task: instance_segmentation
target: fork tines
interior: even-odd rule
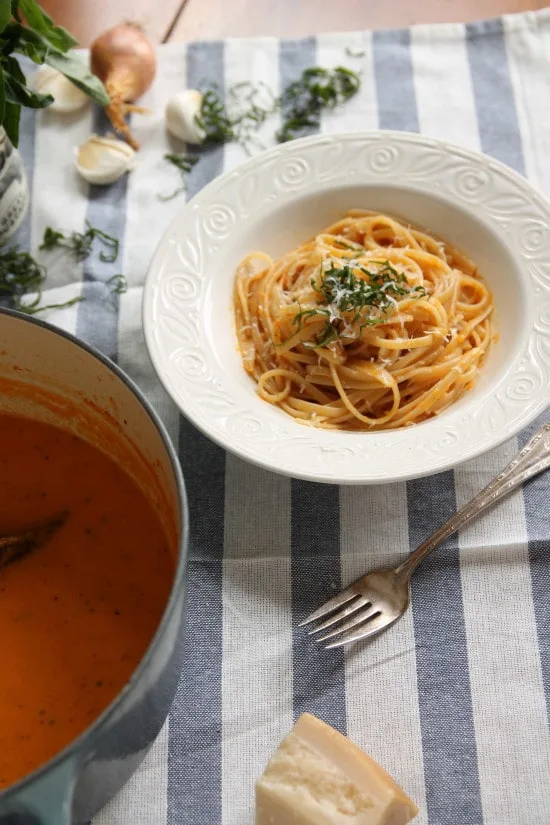
[[[316,637],[316,641],[323,642],[333,638],[335,640],[324,647],[329,648],[340,646],[373,634],[383,627],[385,622],[376,622],[376,618],[381,618],[381,611],[368,600],[355,586],[351,585],[336,596],[330,599],[300,623],[301,627],[329,616],[324,621],[309,630],[309,635],[315,635],[332,627],[330,632]]]

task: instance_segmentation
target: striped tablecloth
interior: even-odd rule
[[[418,131],[491,154],[531,179],[550,195],[550,10],[468,25],[421,26],[410,30],[330,35],[295,42],[267,38],[160,47],[158,79],[144,101],[155,113],[134,123],[142,147],[136,172],[109,188],[88,188],[75,179],[72,148],[105,123],[91,113],[62,120],[48,112],[26,113],[21,145],[32,188],[32,210],[17,240],[35,250],[47,225],[81,230],[86,219],[123,239],[122,263],[75,266],[53,252],[48,259],[52,302],[82,293],[87,299],[68,310],[49,312],[49,319],[99,347],[135,378],[157,407],[179,449],[190,501],[192,533],[186,663],[176,701],[165,728],[139,772],[93,825],[252,825],[253,783],[272,751],[302,711],[312,711],[352,737],[392,773],[420,806],[418,825],[543,825],[550,822],[550,742],[548,720],[550,696],[550,475],[539,479],[454,539],[428,561],[414,580],[412,610],[395,628],[368,646],[321,653],[297,627],[297,621],[339,587],[372,566],[397,562],[506,463],[519,446],[515,440],[476,461],[439,476],[385,487],[339,488],[289,480],[249,466],[210,443],[182,418],[163,392],[147,357],[140,322],[142,289],[148,263],[160,235],[183,201],[160,202],[156,195],[177,185],[177,172],[161,159],[167,145],[162,123],[164,103],[175,91],[209,80],[223,88],[246,78],[264,79],[276,91],[310,65],[347,65],[362,70],[362,90],[348,105],[323,117],[323,132],[382,128]],[[205,151],[190,177],[188,196],[245,157],[238,146]],[[113,297],[104,281],[122,269],[131,284],[127,294]],[[268,143],[278,122],[276,117],[263,129]],[[365,56],[348,57],[346,47]]]

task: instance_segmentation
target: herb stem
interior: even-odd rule
[[[187,176],[199,160],[198,156],[182,153],[166,153],[163,158],[177,168],[180,172],[182,180],[181,185],[168,195],[158,195],[159,200],[164,201],[171,200],[186,189]]]

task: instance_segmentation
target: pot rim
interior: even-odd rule
[[[140,678],[176,608],[178,591],[185,579],[187,568],[189,537],[189,512],[185,485],[180,464],[176,450],[160,417],[139,387],[121,368],[98,350],[75,336],[47,322],[16,310],[0,307],[0,316],[5,315],[34,325],[69,341],[100,361],[103,365],[125,384],[141,404],[159,433],[171,464],[176,485],[179,506],[180,530],[178,545],[178,558],[171,590],[160,622],[146,650],[128,681],[102,713],[83,732],[49,760],[32,772],[0,792],[0,800],[21,791],[38,778],[54,770],[66,760],[75,756],[86,738],[98,734],[109,721],[125,697],[133,690],[135,682]]]

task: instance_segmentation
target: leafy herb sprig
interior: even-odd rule
[[[83,233],[74,231],[67,235],[60,231],[47,227],[44,234],[39,250],[49,250],[57,248],[64,248],[70,250],[76,261],[82,261],[89,257],[92,252],[94,241],[99,240],[105,248],[100,252],[99,257],[102,262],[111,263],[117,259],[119,250],[119,242],[116,238],[86,221],[87,230]]]
[[[27,252],[19,251],[16,246],[5,250],[0,250],[0,299],[7,299],[14,308],[27,314],[35,314],[47,309],[64,308],[71,306],[83,299],[79,296],[71,299],[67,302],[40,306],[43,285],[47,276],[46,268],[40,264]],[[29,302],[24,302],[23,297],[30,293],[34,293],[34,299]]]
[[[35,0],[0,0],[0,122],[14,146],[18,146],[20,110],[22,106],[33,108],[45,108],[53,102],[53,96],[38,93],[28,88],[16,55],[24,55],[37,64],[46,63],[59,71],[96,102],[103,106],[109,104],[109,97],[101,81],[91,74],[82,59],[68,52],[78,43],[64,28],[55,25],[52,20],[41,8]]]
[[[69,307],[84,299],[79,296],[62,303],[50,304],[41,306],[42,290],[47,277],[47,269],[29,253],[21,251],[16,246],[6,249],[0,249],[0,301],[5,300],[15,309],[28,314],[34,314],[49,309]],[[89,257],[93,250],[94,241],[99,240],[103,247],[98,257],[104,262],[111,263],[115,261],[119,252],[119,241],[111,235],[87,222],[86,232],[73,232],[68,235],[51,227],[46,227],[40,249],[47,250],[58,248],[67,249],[78,262]],[[128,287],[125,275],[118,273],[109,278],[106,283],[111,289],[112,295],[125,293]],[[35,294],[31,301],[22,299],[31,294]]]
[[[36,313],[46,309],[67,307],[85,299],[78,297],[61,304],[40,306],[42,288],[47,276],[46,267],[39,263],[28,253],[13,248],[5,251],[0,250],[0,298],[4,296],[9,298],[14,308],[27,313]],[[117,259],[119,252],[119,243],[118,239],[86,221],[86,232],[74,231],[68,234],[50,227],[45,228],[40,250],[66,249],[78,262],[85,260],[92,254],[95,240],[99,241],[103,247],[99,254],[100,261],[112,263]],[[125,293],[128,287],[124,274],[118,273],[107,279],[106,283],[113,295]],[[22,302],[23,296],[34,292],[36,297],[30,302]]]
[[[200,157],[184,153],[168,153],[164,155],[164,159],[176,167],[180,171],[181,177],[181,185],[168,195],[158,195],[159,199],[163,201],[167,201],[172,199],[186,189],[187,180],[187,176],[198,161]]]
[[[248,149],[259,127],[279,106],[279,101],[265,83],[261,82],[253,85],[249,80],[234,84],[228,91],[226,101],[223,100],[216,86],[208,87],[204,93],[200,111],[196,118],[196,123],[205,133],[204,145],[216,145],[232,142],[236,142]]]
[[[301,331],[303,320],[317,315],[328,318],[325,325],[312,344],[308,342],[304,345],[315,348],[326,346],[341,338],[358,338],[365,327],[383,323],[395,305],[396,298],[406,296],[417,298],[427,295],[423,286],[410,287],[404,275],[400,273],[387,261],[382,261],[375,270],[359,264],[339,267],[332,265],[322,271],[321,283],[317,283],[315,278],[311,278],[311,284],[320,297],[318,306],[308,308],[297,313],[292,321]],[[356,276],[355,271],[361,272],[366,278]]]
[[[283,113],[282,126],[276,134],[277,142],[285,142],[304,134],[308,128],[317,128],[320,122],[321,112],[346,102],[359,90],[361,82],[358,74],[350,69],[340,66],[330,70],[320,67],[306,68],[297,80],[289,84],[279,97],[275,97],[267,85],[261,82],[255,85],[247,81],[236,84],[229,89],[226,102],[222,98],[216,86],[210,87],[204,93],[200,111],[196,118],[197,125],[205,132],[205,145],[212,145],[236,142],[248,148],[253,140],[259,127],[279,108]]]
[[[204,144],[221,144],[234,141],[236,137],[234,120],[230,118],[225,105],[218,92],[215,86],[204,91],[200,111],[196,118],[196,123],[205,133]]]
[[[278,142],[286,142],[302,135],[310,128],[318,128],[322,111],[334,108],[350,99],[360,89],[360,79],[357,73],[347,68],[339,66],[331,70],[319,67],[309,68],[303,71],[301,77],[286,88],[281,97],[281,105],[285,115],[283,123],[276,135]]]
[[[368,281],[355,275],[353,266],[347,264],[342,267],[331,266],[324,271],[324,276],[318,288],[322,295],[324,302],[328,305],[336,307],[339,312],[347,312],[372,307],[384,312],[395,305],[395,297],[400,297],[412,291],[404,275],[396,270],[388,261],[383,261],[377,269],[370,269],[361,265],[354,267],[368,277]],[[424,289],[415,286],[414,290]]]

